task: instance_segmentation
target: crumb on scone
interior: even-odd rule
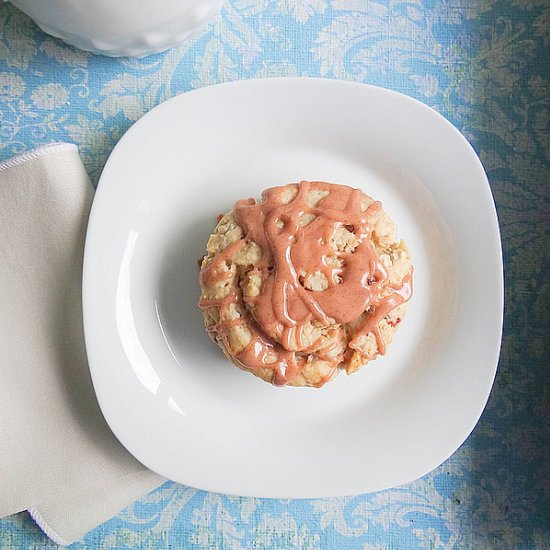
[[[342,370],[352,373],[371,360],[384,353],[404,315],[412,290],[412,267],[408,249],[404,241],[398,241],[394,224],[382,209],[381,204],[360,191],[343,185],[304,181],[265,190],[259,203],[252,199],[237,202],[233,210],[222,216],[208,241],[201,267],[201,307],[208,333],[235,365],[275,385],[306,386],[321,386]]]

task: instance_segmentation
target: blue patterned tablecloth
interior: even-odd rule
[[[0,159],[54,139],[77,143],[92,178],[96,180],[112,147],[132,122],[156,104],[180,92],[228,80],[274,76],[312,75],[368,82],[404,92],[432,106],[454,123],[473,144],[488,171],[500,218],[505,261],[507,309],[500,367],[488,406],[472,436],[447,462],[420,480],[392,490],[349,498],[289,501],[228,497],[167,483],[85,537],[75,548],[365,549],[473,549],[550,548],[550,414],[549,321],[550,51],[550,2],[540,0],[229,0],[218,20],[190,42],[169,52],[143,59],[111,59],[80,52],[41,33],[28,18],[6,3],[0,7]],[[0,521],[0,549],[53,547],[24,512]]]

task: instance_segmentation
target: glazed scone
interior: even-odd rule
[[[342,370],[352,373],[371,360],[384,353],[405,313],[406,303],[412,295],[412,267],[408,249],[404,241],[396,240],[394,224],[384,212],[381,204],[357,189],[331,183],[303,181],[265,190],[259,203],[252,199],[238,201],[230,212],[222,216],[208,241],[200,272],[201,297],[199,302],[208,333],[235,365],[275,385],[306,386],[320,387]]]

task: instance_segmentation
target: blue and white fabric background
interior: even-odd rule
[[[167,483],[74,544],[74,548],[351,549],[550,549],[550,374],[548,341],[550,290],[549,267],[550,105],[550,2],[539,0],[228,0],[220,19],[182,47],[144,59],[109,59],[80,52],[40,32],[28,18],[6,3],[0,7],[0,160],[51,140],[76,142],[94,182],[116,141],[134,121],[158,103],[178,93],[224,81],[248,78],[303,75],[345,79],[376,84],[409,94],[438,110],[458,127],[478,151],[488,173],[500,217],[505,260],[507,309],[500,367],[488,406],[472,436],[447,462],[419,481],[379,493],[346,498],[289,501],[230,497]],[[38,549],[53,547],[24,512],[0,521],[0,549]]]

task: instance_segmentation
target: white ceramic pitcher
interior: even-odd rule
[[[60,38],[81,49],[112,56],[142,56],[165,50],[185,40],[215,17],[221,8],[224,0],[11,0],[12,3],[32,18],[47,33]]]

